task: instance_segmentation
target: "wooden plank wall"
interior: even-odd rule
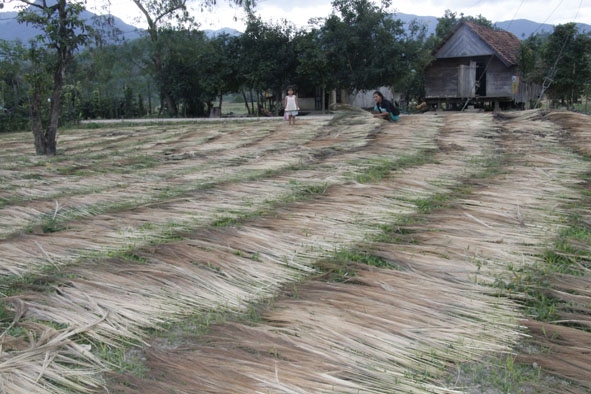
[[[425,76],[425,85],[426,97],[456,97],[459,95],[458,88],[458,63],[453,59],[444,59],[440,60],[436,60],[434,64],[427,69]]]
[[[467,65],[462,64],[458,66],[458,93],[459,97],[472,97],[475,95],[476,67],[476,62],[471,62]]]
[[[486,73],[486,97],[512,97],[513,93],[512,86],[513,76],[517,75],[518,70],[514,67],[508,68],[497,58],[483,57],[465,58],[439,59],[435,61],[426,73],[425,85],[426,97],[441,98],[458,98],[473,97],[475,92],[476,70],[476,64],[479,63],[487,66]]]

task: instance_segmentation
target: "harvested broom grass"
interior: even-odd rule
[[[35,337],[43,328],[26,325],[31,321],[85,328],[79,335],[84,342],[119,347],[131,343],[146,343],[147,366],[161,375],[142,378],[125,375],[120,379],[132,384],[121,391],[150,392],[229,392],[300,392],[336,391],[345,392],[456,392],[464,389],[442,383],[449,366],[493,352],[508,352],[523,335],[518,323],[519,307],[509,299],[497,298],[487,284],[507,274],[508,266],[528,265],[558,230],[564,212],[558,208],[563,201],[578,199],[570,188],[584,167],[577,157],[560,148],[557,130],[537,114],[495,125],[490,115],[403,117],[398,124],[384,124],[360,112],[330,123],[301,120],[296,134],[264,124],[205,126],[198,132],[184,125],[158,136],[157,128],[131,133],[105,131],[98,140],[107,149],[116,151],[116,162],[129,164],[128,171],[110,175],[115,183],[119,175],[126,186],[90,198],[83,209],[78,207],[91,188],[84,176],[61,178],[64,196],[73,180],[80,200],[67,205],[72,213],[63,217],[64,229],[37,235],[14,235],[0,244],[0,256],[5,274],[33,273],[51,265],[65,281],[46,278],[42,293],[24,283],[13,297],[28,309],[19,321]],[[214,311],[247,312],[252,302],[276,297],[279,289],[289,289],[290,299],[279,298],[255,328],[236,323],[215,325],[207,338],[185,338],[162,345],[148,338],[148,328],[161,328],[193,314]],[[335,284],[301,282],[315,271],[315,262],[358,243],[407,271],[361,270],[349,283]],[[417,214],[419,204],[448,193],[454,203],[429,215],[428,227],[413,226],[411,244],[372,242],[390,224]],[[500,177],[471,184],[479,191],[462,200],[452,196],[470,178],[479,179],[500,153],[518,159]],[[433,149],[433,158],[405,167],[391,158],[424,154]],[[354,182],[358,175],[383,167],[391,169],[367,185]],[[72,149],[90,150],[91,142],[71,134]],[[32,198],[31,206],[53,207],[44,192]],[[102,363],[91,361],[73,375],[100,370]],[[59,377],[42,374],[45,381],[61,393]],[[109,209],[103,201],[117,201],[117,195],[129,202]],[[141,161],[137,149],[155,154],[156,160]],[[141,190],[151,190],[147,198],[129,198]],[[8,194],[20,187],[15,182],[0,192]],[[43,210],[32,210],[23,227]],[[58,348],[47,357],[58,359],[64,350]],[[5,204],[4,213],[25,205]],[[86,361],[82,349],[70,357]],[[30,351],[32,365],[36,362],[34,346]]]

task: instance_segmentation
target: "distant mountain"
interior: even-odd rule
[[[513,20],[500,22],[495,22],[494,26],[498,28],[512,33],[521,40],[528,38],[530,35],[540,33],[538,34],[551,33],[554,31],[554,25],[539,23],[524,19]],[[414,20],[427,27],[427,35],[434,34],[438,22],[437,17],[429,16],[419,16],[410,14],[396,13],[395,17],[401,20],[407,25]],[[591,32],[591,25],[581,23],[577,23],[578,31],[581,33]]]
[[[554,25],[546,24],[542,24],[523,19],[517,19],[519,20],[514,20],[494,23],[496,26],[504,30],[511,32],[520,39],[525,39],[534,34],[552,33],[554,30]],[[586,33],[591,32],[591,25],[582,23],[576,23],[579,33]]]
[[[419,16],[410,14],[398,13],[394,13],[393,18],[401,20],[406,27],[412,22],[416,20],[419,24],[425,26],[427,30],[426,32],[428,36],[435,33],[436,27],[438,22],[437,17],[431,16]]]
[[[242,32],[232,28],[221,28],[223,29],[214,30],[208,29],[204,30],[204,33],[209,37],[214,37],[220,35],[226,34],[230,36],[237,36],[242,34]]]
[[[18,12],[0,12],[0,39],[8,41],[13,41],[18,40],[23,43],[26,43],[40,33],[39,30],[29,25],[23,24],[19,24],[16,19]],[[138,38],[143,34],[144,30],[124,22],[119,18],[114,15],[111,24],[112,28],[117,29],[121,32],[121,38],[125,40],[132,40]],[[223,34],[227,34],[231,36],[239,35],[242,33],[232,28],[225,28],[217,30],[203,30],[208,37],[211,37]],[[81,15],[84,21],[90,21],[89,24],[96,25],[91,21],[97,15],[85,10]]]
[[[38,34],[38,30],[30,26],[23,24],[19,24],[16,20],[17,12],[0,12],[0,39],[10,41],[17,40],[26,43],[36,35]],[[552,33],[555,26],[548,24],[543,24],[523,19],[518,19],[509,21],[497,22],[494,25],[498,28],[511,32],[520,39],[525,39],[534,34]],[[401,20],[407,26],[414,20],[427,27],[427,35],[434,34],[438,22],[437,17],[431,16],[419,16],[410,14],[396,13],[394,17]],[[132,25],[127,24],[117,17],[113,16],[112,26],[121,32],[121,37],[126,40],[132,40],[138,38],[143,34],[143,30]],[[225,34],[233,36],[242,34],[237,30],[229,28],[223,28],[218,30],[203,30],[210,37]],[[579,23],[577,25],[580,33],[591,32],[591,25]],[[91,21],[96,15],[85,10],[82,15],[83,20]]]
[[[21,24],[17,22],[17,12],[0,12],[0,39],[8,41],[13,41],[17,40],[23,43],[26,43],[40,33],[39,29],[27,24]],[[117,17],[113,16],[113,19],[111,23],[111,28],[117,29],[121,31],[121,38],[128,40],[132,40],[139,37],[142,33],[142,30],[134,26],[127,24]],[[97,16],[89,11],[84,11],[81,15],[81,18],[91,25],[98,26],[91,20]]]
[[[522,40],[527,38],[534,34],[551,34],[554,30],[554,26],[549,24],[542,24],[523,19],[513,20],[500,22],[496,22],[495,25],[496,27],[501,29],[512,33],[518,38]],[[580,25],[579,27],[579,32],[582,32]],[[591,28],[589,25],[587,29]]]

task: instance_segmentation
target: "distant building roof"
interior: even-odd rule
[[[518,62],[517,57],[518,51],[521,45],[521,41],[512,33],[502,30],[494,30],[478,24],[462,19],[456,25],[446,38],[439,44],[435,51],[439,50],[462,26],[466,26],[472,31],[487,45],[492,49],[500,60],[507,66],[517,65]]]

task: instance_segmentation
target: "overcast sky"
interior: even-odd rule
[[[458,16],[462,13],[467,16],[476,16],[481,15],[494,22],[518,19],[527,19],[535,22],[555,25],[570,22],[591,24],[591,0],[443,0],[426,0],[394,2],[391,11],[422,16],[442,17],[448,8]],[[283,19],[287,19],[299,27],[305,27],[309,19],[315,17],[328,17],[332,9],[330,0],[258,0],[256,9],[258,15],[266,22],[279,22]],[[212,11],[199,11],[198,1],[189,1],[190,7],[203,29],[216,29],[228,27],[244,31],[244,14],[240,8],[228,6],[227,0],[217,0],[217,4]],[[144,28],[140,17],[139,22],[135,19],[141,15],[131,0],[111,0],[110,12],[126,22]],[[107,1],[103,0],[88,0],[87,5],[92,12]]]

